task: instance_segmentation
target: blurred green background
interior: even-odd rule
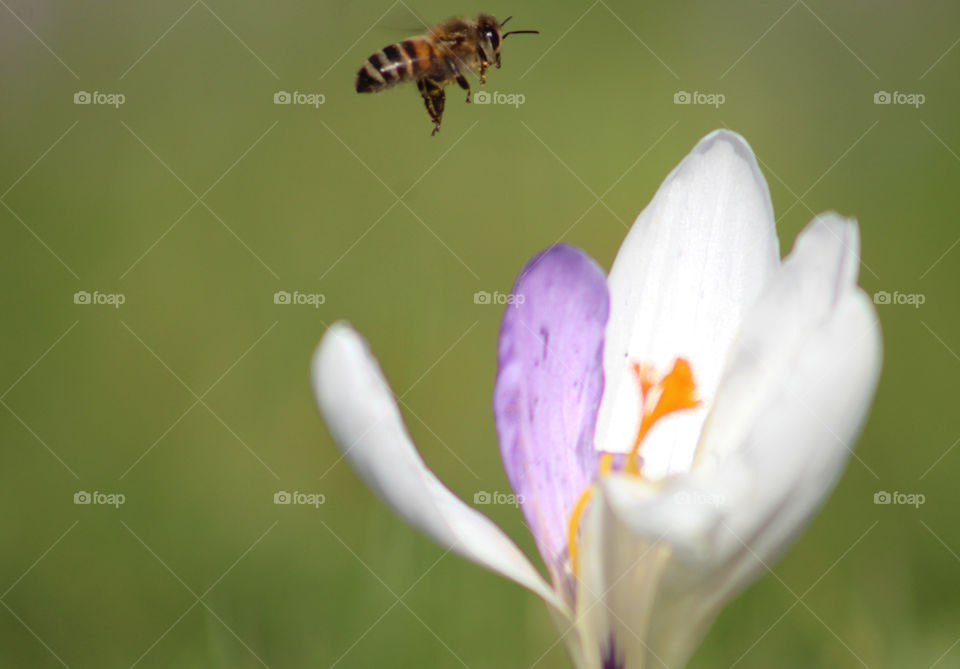
[[[402,403],[411,433],[430,466],[460,496],[509,490],[498,457],[490,406],[500,306],[474,304],[475,291],[507,291],[526,258],[560,239],[581,246],[608,268],[628,226],[667,174],[703,134],[726,125],[749,139],[769,180],[783,252],[814,213],[831,208],[860,219],[863,241],[862,283],[866,290],[924,296],[923,306],[879,305],[887,358],[876,402],[854,459],[823,513],[775,570],[726,609],[694,659],[692,667],[960,667],[960,529],[957,519],[960,418],[954,406],[960,347],[958,315],[960,176],[960,8],[954,3],[782,1],[664,3],[576,0],[454,5],[436,2],[58,2],[3,0],[0,10],[0,266],[4,323],[0,360],[0,531],[0,665],[7,667],[569,667],[541,601],[525,591],[443,552],[392,517],[339,458],[313,406],[308,383],[308,357],[328,323],[347,317],[368,337]],[[464,105],[460,90],[451,88],[442,131],[435,137],[414,86],[362,98],[353,92],[353,76],[368,54],[455,13],[516,15],[511,27],[543,32],[509,40],[485,90],[525,95],[523,105]],[[483,507],[531,556],[536,555],[515,508]],[[875,492],[923,493],[922,507],[874,505]],[[274,505],[277,491],[322,493],[322,506]],[[124,494],[122,506],[73,504],[78,491]],[[323,105],[274,105],[277,91],[323,94]],[[323,305],[274,304],[277,290],[324,295]],[[122,106],[73,104],[79,91],[124,95]],[[673,104],[680,91],[722,94],[723,105]],[[873,103],[880,91],[924,95],[923,105]],[[77,291],[123,296],[123,305],[74,304]]]

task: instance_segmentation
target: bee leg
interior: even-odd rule
[[[418,88],[424,100],[425,106],[430,117],[434,124],[434,128],[431,135],[436,134],[440,128],[445,102],[445,94],[442,85],[437,82],[430,79],[422,79],[418,81]]]
[[[486,72],[489,67],[489,63],[483,60],[481,63],[479,74],[481,85],[484,85],[486,82]]]
[[[467,91],[466,103],[471,103],[471,92],[469,82],[460,71],[454,59],[447,59],[447,66],[451,76],[463,90]]]
[[[467,91],[467,95],[466,102],[469,103],[471,102],[471,91],[469,83],[465,77],[461,74],[458,74],[456,78],[457,84],[463,89]]]

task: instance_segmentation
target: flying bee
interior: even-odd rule
[[[465,74],[469,72],[478,72],[481,84],[485,84],[487,71],[491,65],[501,68],[501,44],[506,37],[513,34],[540,34],[535,30],[502,31],[503,27],[512,17],[499,22],[491,15],[481,13],[475,21],[459,17],[450,19],[432,28],[426,35],[412,38],[388,46],[370,56],[357,74],[356,91],[360,93],[379,92],[399,83],[415,80],[429,115],[434,124],[433,136],[440,128],[445,102],[445,87],[454,82],[467,92],[466,102],[471,102],[470,86]]]

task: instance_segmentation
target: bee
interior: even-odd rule
[[[445,87],[454,82],[467,92],[466,102],[471,102],[471,89],[465,73],[478,72],[481,84],[485,84],[487,71],[491,65],[501,68],[501,44],[506,37],[513,34],[540,34],[535,30],[520,30],[503,33],[503,27],[512,17],[499,22],[491,15],[481,13],[475,21],[460,17],[450,19],[434,27],[425,35],[408,39],[388,46],[370,56],[357,74],[356,89],[358,93],[379,92],[400,83],[415,80],[431,120],[435,124],[431,136],[439,132],[445,103]]]

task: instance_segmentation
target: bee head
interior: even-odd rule
[[[500,49],[502,42],[502,37],[501,24],[491,15],[481,14],[478,18],[477,23],[479,35],[479,47],[482,57],[486,62],[494,64],[499,68],[500,66]]]
[[[486,62],[495,64],[497,68],[501,67],[500,51],[503,40],[511,34],[540,34],[535,30],[526,30],[512,31],[504,33],[502,28],[512,17],[507,17],[503,22],[499,22],[491,15],[480,14],[477,21],[480,40],[479,42],[481,55]]]

